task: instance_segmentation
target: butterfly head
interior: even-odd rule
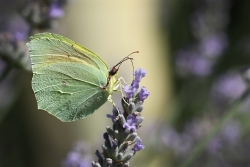
[[[109,76],[115,76],[113,75],[117,74],[118,71],[121,64],[126,61],[129,60],[132,62],[132,65],[133,63],[132,60],[134,59],[130,57],[129,56],[135,53],[139,53],[139,51],[135,51],[129,54],[129,55],[124,58],[118,63],[114,66],[113,67],[109,72]]]

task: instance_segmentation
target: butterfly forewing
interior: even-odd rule
[[[58,35],[49,33],[43,33],[31,37],[31,41],[28,44],[30,51],[33,72],[32,85],[38,104],[38,108],[45,110],[63,121],[72,121],[81,119],[91,114],[102,105],[106,102],[109,95],[107,91],[100,89],[107,84],[108,68],[106,64],[99,56],[68,39]]]

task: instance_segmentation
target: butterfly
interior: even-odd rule
[[[123,59],[110,70],[104,60],[96,54],[73,41],[65,37],[52,33],[40,33],[30,37],[30,41],[27,45],[29,49],[33,74],[32,81],[32,86],[38,105],[38,109],[44,110],[58,118],[64,122],[68,122],[82,119],[93,113],[109,99],[114,91],[119,91],[118,89],[120,81],[117,77],[119,68],[122,63],[127,60],[133,60],[129,56],[134,53],[138,53],[138,51],[132,53]]]

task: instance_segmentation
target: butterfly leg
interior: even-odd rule
[[[111,100],[111,95],[109,95],[107,99],[110,103],[111,102],[114,107],[116,107],[116,106],[112,99]]]
[[[119,110],[116,106],[112,99],[111,100],[111,95],[108,96],[108,101],[112,103],[113,107],[117,110],[119,116],[120,113]]]
[[[122,79],[125,83],[126,83],[122,77],[120,78],[119,78],[115,84],[113,91],[118,92],[120,92],[121,93],[123,98],[125,97],[122,90],[122,86],[123,86],[120,80]]]
[[[125,99],[125,95],[123,93],[122,89],[123,83],[122,85],[121,80],[126,84],[127,84],[125,80],[123,79],[125,78],[120,77],[115,84],[114,89],[114,91],[119,92],[122,94],[122,98],[124,102],[128,105],[129,105]],[[118,89],[119,86],[120,89]]]
[[[118,82],[121,82],[121,79],[127,86],[126,80],[125,82],[124,78],[120,77],[118,80]]]

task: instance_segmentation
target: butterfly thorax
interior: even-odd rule
[[[117,79],[118,73],[117,72],[113,75],[109,75],[107,81],[108,79],[107,84],[107,85],[102,88],[109,93],[111,95],[112,94],[115,89],[116,91],[116,87],[118,80]]]

